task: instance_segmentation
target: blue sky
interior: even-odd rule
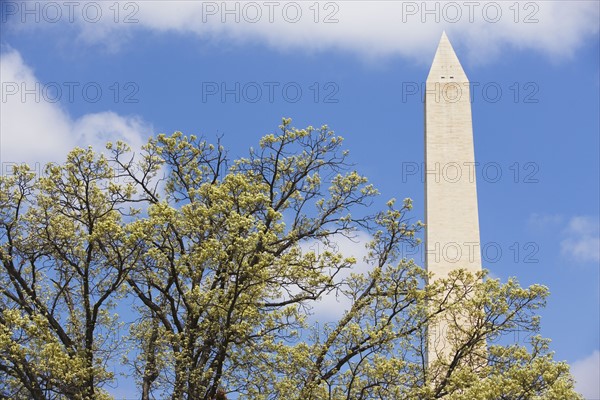
[[[60,161],[72,146],[104,143],[121,137],[136,147],[151,135],[180,131],[214,138],[221,133],[232,157],[241,156],[265,134],[275,131],[283,116],[292,118],[296,127],[328,125],[343,137],[358,170],[369,177],[382,193],[380,206],[390,197],[415,199],[414,219],[423,219],[423,182],[420,175],[423,159],[423,107],[421,86],[426,77],[442,30],[446,30],[473,86],[473,119],[480,222],[484,264],[497,278],[517,277],[525,285],[539,282],[548,286],[552,294],[542,315],[542,334],[553,339],[556,358],[571,363],[581,391],[591,398],[600,398],[597,377],[600,373],[599,208],[599,3],[578,1],[498,2],[429,2],[426,10],[421,2],[378,1],[294,2],[190,2],[145,1],[129,2],[74,2],[71,9],[62,3],[5,1],[0,4],[0,79],[3,85],[0,107],[0,158],[3,174],[12,163]]]

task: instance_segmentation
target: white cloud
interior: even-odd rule
[[[560,251],[562,255],[568,257],[572,260],[580,262],[594,262],[598,263],[600,260],[600,222],[597,216],[575,216],[568,218],[566,216],[558,214],[539,214],[535,213],[530,216],[528,222],[529,227],[538,232],[556,232],[560,237]]]
[[[489,61],[498,57],[506,46],[538,51],[554,58],[568,57],[587,40],[595,40],[599,29],[599,4],[595,1],[480,2],[442,1],[431,2],[411,1],[349,1],[315,2],[171,1],[147,1],[133,2],[121,1],[118,16],[113,2],[91,2],[102,6],[102,18],[93,24],[95,7],[89,7],[87,19],[82,17],[85,1],[74,12],[82,40],[101,44],[113,50],[127,38],[132,28],[141,28],[159,32],[189,33],[219,43],[225,40],[242,43],[259,41],[285,51],[295,50],[324,51],[332,49],[341,49],[371,58],[380,56],[401,55],[428,63],[443,28],[448,31],[452,40],[465,45],[468,56],[475,61]],[[11,21],[17,21],[17,29],[56,25],[49,23],[19,25],[19,12]],[[61,21],[66,21],[68,14],[65,8]],[[134,23],[124,23],[127,18]]]
[[[76,120],[73,125],[73,131],[78,137],[80,143],[85,144],[92,145],[97,148],[103,148],[106,142],[110,141],[121,140],[129,144],[134,151],[138,151],[146,141],[145,138],[152,134],[151,127],[139,117],[123,117],[113,112],[100,112],[102,113],[87,114]]]
[[[600,352],[596,349],[590,356],[572,363],[571,370],[576,382],[576,390],[583,395],[586,400],[596,400],[600,399]]]
[[[37,80],[32,70],[25,64],[17,51],[13,50],[7,52],[3,52],[0,61],[0,73],[2,88],[0,131],[0,159],[4,162],[44,162],[52,160],[54,156],[66,154],[72,141],[70,135],[72,122],[69,117],[58,105],[41,100],[41,93],[37,99],[35,94],[22,98],[23,89],[35,90]]]
[[[561,253],[573,257],[577,260],[585,262],[590,261],[596,262],[600,261],[600,225],[597,218],[581,216],[577,216],[570,219],[564,232],[566,236],[561,242]]]
[[[84,147],[91,145],[98,150],[102,150],[107,141],[122,140],[128,142],[135,150],[143,143],[145,138],[153,133],[150,125],[139,118],[122,116],[110,111],[88,114],[75,119],[57,102],[52,102],[51,95],[44,94],[44,87],[36,77],[34,71],[26,64],[17,50],[10,49],[1,53],[0,64],[0,73],[2,89],[0,128],[0,159],[3,163],[3,172],[7,172],[11,163],[28,163],[40,171],[43,164],[52,161],[62,161],[69,150],[76,146]],[[30,94],[23,96],[24,90],[31,90]]]

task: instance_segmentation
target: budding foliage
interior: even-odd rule
[[[0,399],[109,399],[108,389],[126,380],[136,380],[142,399],[376,399],[577,399],[567,364],[553,360],[548,341],[540,337],[537,310],[544,305],[547,289],[537,284],[523,289],[514,279],[505,284],[481,274],[475,277],[460,269],[429,284],[426,270],[401,254],[406,245],[419,245],[417,235],[424,224],[410,219],[411,199],[385,201],[378,211],[378,191],[351,166],[341,138],[327,127],[297,129],[285,118],[277,133],[265,135],[246,157],[230,160],[223,145],[180,133],[155,136],[134,154],[124,142],[110,143],[102,154],[90,149],[74,149],[62,165],[49,165],[39,178],[27,166],[20,166],[0,181]],[[444,334],[452,348],[430,366],[426,364],[427,327],[442,319],[448,322]],[[335,244],[344,238],[368,237],[364,260],[342,252]],[[314,308],[325,298],[346,310],[338,319],[315,322]],[[525,341],[508,341],[516,331],[527,334]],[[130,373],[125,376],[114,375],[115,366]]]

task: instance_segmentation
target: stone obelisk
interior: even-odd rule
[[[475,170],[474,148],[469,81],[456,55],[448,38],[444,32],[441,38],[426,82],[425,101],[425,212],[426,231],[425,236],[426,266],[428,271],[433,274],[433,279],[442,278],[454,269],[463,268],[474,273],[481,271],[481,257]],[[446,325],[443,321],[429,327],[427,355],[429,363],[451,350],[446,339]]]

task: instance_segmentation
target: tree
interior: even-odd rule
[[[49,399],[66,397],[75,399],[102,398],[108,397],[99,388],[112,377],[104,366],[114,349],[119,320],[109,312],[130,268],[138,261],[135,239],[121,220],[119,209],[132,192],[132,186],[115,184],[112,180],[112,170],[103,156],[98,157],[92,150],[74,149],[63,166],[48,165],[45,176],[37,181],[28,166],[16,167],[12,176],[0,179],[0,258],[3,266],[0,285],[0,367],[3,395],[7,398]]]
[[[567,364],[554,361],[546,340],[538,336],[539,320],[535,311],[544,304],[548,289],[538,285],[522,289],[514,279],[504,285],[483,273],[475,277],[462,270],[429,284],[426,271],[402,255],[403,245],[418,245],[417,234],[424,225],[410,220],[411,200],[406,198],[398,208],[392,199],[382,211],[371,212],[378,191],[348,163],[341,139],[326,127],[297,130],[285,118],[278,134],[264,136],[258,149],[230,163],[222,145],[178,133],[151,138],[137,156],[123,143],[107,144],[108,156],[81,149],[74,150],[63,166],[48,166],[47,176],[36,181],[29,168],[21,167],[0,181],[0,254],[3,266],[0,304],[0,395],[12,398],[107,398],[101,386],[112,379],[108,366],[126,343],[130,348],[128,361],[143,398],[202,399],[226,398],[227,394],[252,399],[576,399]],[[451,321],[445,333],[453,347],[448,356],[427,367],[425,359],[426,328],[441,318]],[[342,236],[354,238],[359,231],[370,233],[366,273],[354,271],[359,261],[340,253],[333,244]],[[323,296],[336,294],[350,305],[339,320],[311,327],[311,309]],[[127,341],[117,340],[123,321],[110,314],[117,301],[124,298],[136,303]],[[525,342],[506,341],[516,331],[529,335]],[[318,242],[321,252],[307,249]]]

